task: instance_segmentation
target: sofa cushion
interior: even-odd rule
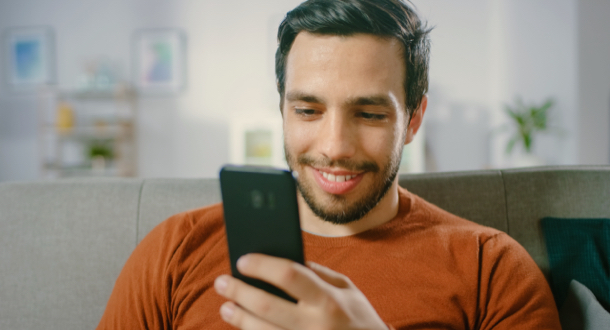
[[[0,329],[90,329],[99,322],[117,276],[134,247],[136,242],[135,221],[141,184],[141,180],[130,179],[70,180],[54,182],[20,183],[4,183],[0,185],[0,304]]]
[[[600,302],[606,309],[610,310],[610,219],[565,219],[548,217],[541,220],[544,232],[550,264],[550,284],[558,306],[562,306],[566,297],[571,280],[576,280],[584,285],[592,291]]]
[[[585,286],[575,280],[571,280],[566,300],[559,312],[561,324],[563,330],[587,330],[610,329],[610,313],[603,308],[596,299],[593,293]]]

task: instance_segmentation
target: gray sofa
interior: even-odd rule
[[[219,185],[216,179],[73,179],[53,182],[0,183],[0,329],[94,329],[102,314],[116,278],[134,247],[152,228],[172,214],[220,201]],[[479,223],[505,231],[524,246],[547,276],[548,263],[539,220],[544,216],[565,217],[610,218],[610,166],[579,166],[575,167],[544,167],[540,168],[404,175],[400,177],[400,185],[449,211]]]

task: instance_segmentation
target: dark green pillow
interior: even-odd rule
[[[545,237],[550,266],[551,288],[553,292],[557,306],[562,306],[565,300],[571,280],[576,280],[584,285],[592,291],[600,303],[606,310],[610,310],[610,219],[567,219],[546,217],[542,221],[542,226]]]

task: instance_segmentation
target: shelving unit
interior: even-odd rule
[[[47,102],[40,102],[40,155],[41,173],[44,178],[87,176],[137,176],[136,122],[137,98],[134,90],[126,85],[114,89],[74,91],[58,90],[47,91]],[[60,107],[68,108],[70,114],[68,122],[60,113]]]

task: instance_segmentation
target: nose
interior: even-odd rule
[[[322,130],[318,137],[321,147],[321,153],[329,159],[331,160],[348,159],[354,156],[356,152],[357,136],[356,128],[346,115],[339,110],[329,110],[325,115],[323,121]]]

